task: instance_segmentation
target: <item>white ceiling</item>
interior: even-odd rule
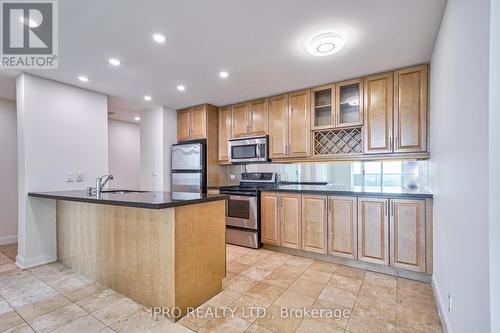
[[[110,117],[128,120],[139,112],[157,105],[165,105],[174,109],[207,102],[217,106],[355,77],[409,65],[429,62],[446,0],[210,0],[165,1],[161,0],[74,0],[59,2],[59,70],[31,71],[37,75],[111,95],[109,109],[116,114]],[[305,50],[302,43],[310,34],[323,29],[340,29],[349,35],[346,47],[338,53],[328,57],[312,57]],[[14,99],[13,77],[0,70],[0,97]],[[166,43],[162,45],[154,43],[151,36],[155,31],[166,35]],[[118,68],[111,67],[106,60],[110,57],[118,57],[123,64]],[[218,78],[219,70],[228,70],[230,77],[225,80]],[[88,75],[90,82],[82,83],[76,77],[82,74]],[[187,90],[181,93],[175,88],[179,84],[184,84]],[[142,97],[147,94],[153,97],[153,102],[145,102]]]

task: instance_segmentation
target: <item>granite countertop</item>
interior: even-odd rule
[[[363,187],[357,186],[349,187],[345,186],[323,185],[302,185],[299,184],[295,185],[279,185],[271,189],[262,190],[269,192],[294,192],[324,195],[341,195],[364,196],[402,197],[415,198],[433,198],[433,194],[429,191],[425,189],[410,189],[398,187]]]
[[[28,196],[33,197],[60,200],[102,204],[131,207],[153,209],[162,209],[207,202],[211,201],[224,200],[228,198],[226,195],[213,195],[194,193],[153,191],[147,192],[117,193],[103,193],[100,199],[97,199],[95,194],[89,195],[87,191],[81,190],[76,190],[72,191],[35,192],[27,194]]]

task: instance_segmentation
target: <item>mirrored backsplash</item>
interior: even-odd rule
[[[412,189],[427,189],[428,161],[414,161],[404,160],[402,161],[365,161],[325,163],[297,164],[254,164],[230,166],[229,171],[232,174],[238,179],[241,172],[274,172],[279,174],[282,182],[321,182],[333,185],[345,187],[359,186],[364,187],[405,188]]]

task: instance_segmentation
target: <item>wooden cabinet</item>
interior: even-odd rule
[[[179,142],[184,141],[202,139],[207,139],[207,105],[201,105],[186,109],[177,111],[177,139]]]
[[[391,199],[390,204],[391,215],[390,218],[390,247],[391,251],[390,258],[390,265],[396,267],[422,272],[426,271],[426,263],[425,258],[426,254],[425,239],[425,200]]]
[[[336,90],[335,125],[337,127],[346,127],[363,125],[363,79],[355,79],[335,84]]]
[[[394,133],[395,138],[394,147],[394,152],[422,152],[427,150],[427,93],[428,87],[427,85],[428,65],[422,65],[395,71],[394,74]]]
[[[309,195],[302,195],[302,249],[308,251],[326,254],[327,252],[327,197],[323,196]]]
[[[364,79],[365,94],[364,101],[364,115],[365,119],[364,124],[364,153],[369,154],[388,153],[392,152],[393,144],[393,72],[389,73],[371,76]]]
[[[229,163],[228,141],[231,137],[231,107],[222,107],[224,108],[219,108],[218,113],[218,163]]]
[[[267,135],[268,131],[268,106],[267,99],[259,99],[251,102],[238,104],[232,107],[232,132],[233,138],[239,138],[251,136],[260,136]]]
[[[280,213],[279,215],[280,202],[279,204],[280,197],[279,193],[261,192],[261,239],[262,243],[277,245],[280,245]]]
[[[335,84],[312,88],[311,91],[311,130],[326,129],[333,128],[335,125],[335,105],[336,101],[335,96]]]
[[[301,202],[301,195],[292,193],[284,193],[280,195],[281,207],[280,212],[281,220],[280,218],[281,230],[281,246],[298,249],[301,249],[301,216],[302,218],[301,209],[302,211]]]
[[[220,193],[219,189],[207,189],[207,194],[212,195],[216,195],[220,194]]]
[[[328,197],[328,254],[354,259],[357,259],[357,197],[345,197],[335,196],[333,197]]]
[[[268,99],[269,127],[269,152],[270,158],[283,158],[287,156],[288,148],[288,95],[280,95]]]
[[[377,198],[358,198],[358,260],[387,265],[389,264],[389,242],[388,237],[389,233],[388,229],[389,225],[388,209],[389,199]]]

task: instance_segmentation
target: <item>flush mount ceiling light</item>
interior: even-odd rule
[[[184,85],[178,85],[177,88],[177,90],[181,91],[185,91],[185,89],[186,89]]]
[[[116,66],[120,66],[121,62],[116,58],[109,58],[108,60],[111,65]]]
[[[326,32],[322,33],[313,35],[307,42],[306,47],[310,54],[316,56],[326,56],[331,55],[339,51],[344,47],[345,43],[345,39],[337,33],[331,32]]]
[[[88,82],[89,80],[87,76],[81,75],[82,76],[78,76],[78,79],[83,82]]]
[[[135,117],[134,118],[135,121],[140,121],[141,119],[141,118],[137,116]]]
[[[221,71],[219,74],[220,78],[228,78],[228,74],[229,75],[227,71]]]
[[[160,44],[164,43],[166,39],[164,35],[157,33],[156,33],[152,35],[153,39],[156,43]]]
[[[146,95],[145,97],[144,95],[144,100],[149,101],[153,100],[152,99],[152,97],[148,95]]]

